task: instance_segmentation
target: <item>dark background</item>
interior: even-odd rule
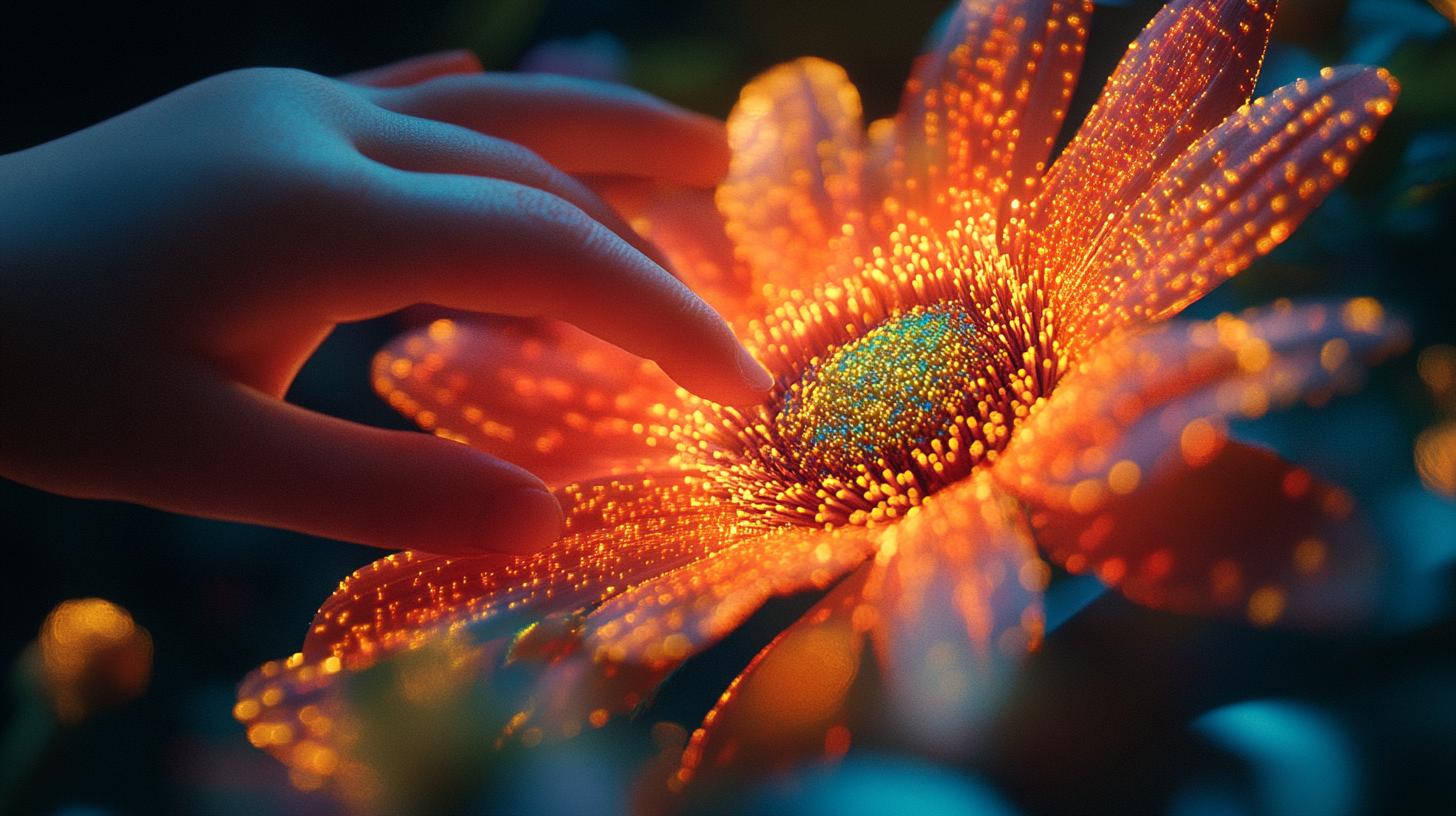
[[[1397,112],[1347,184],[1281,249],[1195,308],[1200,315],[1288,296],[1375,294],[1414,325],[1414,351],[1377,371],[1365,392],[1319,413],[1295,412],[1245,430],[1352,487],[1409,571],[1379,632],[1339,640],[1316,640],[1188,621],[1137,610],[1106,596],[1053,636],[1043,670],[1056,680],[1033,721],[1059,723],[1046,738],[1078,745],[1053,751],[1022,745],[988,771],[1009,797],[1029,808],[1087,812],[1165,809],[1171,782],[1138,779],[1174,767],[1220,778],[1225,765],[1201,754],[1180,762],[1158,761],[1167,733],[1142,703],[1170,691],[1171,678],[1195,677],[1175,711],[1194,712],[1243,699],[1273,696],[1319,701],[1359,747],[1367,810],[1456,809],[1449,779],[1456,770],[1456,637],[1451,610],[1456,523],[1450,503],[1422,489],[1410,463],[1417,433],[1443,418],[1443,408],[1415,372],[1419,350],[1456,340],[1449,246],[1456,161],[1456,42],[1450,24],[1418,0],[1285,0],[1263,88],[1273,87],[1324,64],[1355,61],[1384,63],[1406,84]],[[382,3],[170,2],[140,4],[11,3],[0,14],[0,153],[22,149],[97,122],[206,75],[245,65],[287,65],[333,75],[444,47],[472,47],[492,70],[516,67],[539,43],[597,35],[591,47],[632,82],[690,107],[723,116],[745,80],[775,62],[809,53],[841,62],[860,86],[869,118],[893,112],[909,62],[945,4],[940,0],[467,0]],[[153,635],[157,654],[150,688],[140,700],[64,732],[25,786],[24,809],[48,813],[267,813],[332,808],[328,800],[291,791],[282,768],[248,745],[230,715],[236,682],[258,663],[296,651],[311,615],[344,574],[376,557],[376,551],[284,532],[177,517],[131,506],[70,500],[0,481],[5,560],[0,595],[0,661],[15,662],[53,605],[70,597],[103,596],[128,608]],[[398,327],[378,321],[340,329],[303,371],[290,396],[303,405],[360,421],[406,427],[368,391],[368,358]],[[1159,1],[1100,4],[1073,123]]]

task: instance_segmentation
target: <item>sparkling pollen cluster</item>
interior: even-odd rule
[[[974,382],[992,358],[981,346],[976,325],[964,308],[953,303],[916,308],[872,328],[862,337],[839,348],[809,368],[786,390],[773,424],[795,449],[799,460],[839,471],[876,465],[907,450],[919,450],[939,441],[937,454],[959,446],[957,437],[946,438],[948,429],[964,424],[970,401],[962,383]]]
[[[1273,0],[1173,0],[1130,47],[1093,109],[1059,157],[1051,156],[1081,64],[1091,4],[1085,0],[962,0],[937,46],[916,64],[897,117],[864,125],[857,92],[839,67],[809,58],[773,68],[747,86],[728,123],[734,162],[712,201],[688,191],[663,192],[633,222],[671,258],[676,272],[728,317],[777,382],[760,406],[717,406],[678,389],[654,367],[563,324],[441,321],[394,342],[375,361],[376,390],[426,430],[513,460],[557,484],[568,522],[559,542],[538,555],[447,558],[409,551],[354,572],[319,611],[299,656],[266,665],[244,682],[236,712],[254,743],[275,753],[308,785],[330,783],[347,796],[387,795],[387,760],[364,750],[370,718],[349,693],[394,676],[386,708],[434,712],[484,687],[500,710],[475,715],[485,743],[533,745],[598,727],[642,704],[670,671],[730,633],[773,596],[812,591],[823,597],[760,652],[707,715],[666,782],[673,791],[846,751],[869,722],[941,753],[964,749],[1043,632],[1039,602],[1051,561],[1073,572],[1092,572],[1134,600],[1168,610],[1237,615],[1255,624],[1327,625],[1358,612],[1370,587],[1372,549],[1347,494],[1274,454],[1229,438],[1227,422],[1328,396],[1355,383],[1363,364],[1400,345],[1400,330],[1373,300],[1274,306],[1202,322],[1168,319],[1281,242],[1345,174],[1395,102],[1395,82],[1380,68],[1338,67],[1249,101],[1273,21]],[[870,711],[849,692],[868,673],[880,693]]]
[[[788,523],[822,527],[879,523],[896,518],[931,494],[963,478],[1007,444],[1014,424],[1054,382],[1056,349],[1048,333],[1031,331],[1047,315],[1034,312],[1037,291],[1017,281],[1009,265],[988,246],[955,230],[917,241],[901,225],[890,235],[891,249],[867,261],[861,274],[784,303],[754,329],[752,344],[780,375],[778,387],[764,404],[748,411],[702,403],[687,422],[665,429],[685,466],[700,469],[721,492],[735,500],[749,522],[768,525]]]

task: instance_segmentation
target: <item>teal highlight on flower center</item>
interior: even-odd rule
[[[990,360],[982,334],[971,316],[960,303],[942,303],[927,307],[916,307],[887,320],[810,366],[797,384],[785,394],[777,424],[781,432],[811,463],[837,470],[884,461],[893,463],[937,438],[947,436],[956,416],[966,416],[975,393],[965,385],[975,380]]]

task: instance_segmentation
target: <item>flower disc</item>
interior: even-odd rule
[[[974,403],[974,390],[969,387],[990,361],[973,318],[960,303],[944,303],[918,308],[894,316],[810,366],[785,395],[776,422],[784,438],[795,443],[807,463],[839,473],[881,462],[903,460],[909,452],[923,448],[934,439],[945,437],[957,416],[965,416]]]

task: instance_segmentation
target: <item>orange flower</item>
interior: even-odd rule
[[[353,573],[319,611],[299,656],[264,666],[244,683],[238,710],[255,740],[298,769],[327,749],[329,762],[307,773],[371,779],[335,721],[351,719],[339,681],[391,654],[426,647],[457,680],[399,669],[401,695],[439,695],[528,667],[529,684],[502,718],[502,733],[531,743],[597,726],[641,703],[668,672],[736,628],[772,596],[817,589],[828,593],[751,662],[692,737],[675,783],[723,765],[769,767],[815,752],[844,753],[856,733],[849,698],[870,645],[886,710],[908,741],[946,751],[972,735],[1018,660],[1041,639],[1040,593],[1050,572],[1035,552],[1162,609],[1242,615],[1255,624],[1329,622],[1357,613],[1371,582],[1370,551],[1346,494],[1268,452],[1230,440],[1225,424],[1349,386],[1360,364],[1394,347],[1400,334],[1374,301],[1273,307],[1199,323],[1166,320],[1279,244],[1340,180],[1392,107],[1397,85],[1382,69],[1338,67],[1248,102],[1272,26],[1273,0],[1174,0],[1132,45],[1072,142],[1048,164],[1080,66],[1091,3],[1084,0],[963,0],[938,47],[917,64],[898,117],[862,127],[859,97],[840,67],[811,58],[776,67],[748,84],[728,121],[734,162],[712,209],[685,192],[648,203],[637,220],[686,278],[733,322],[777,379],[771,397],[751,410],[717,406],[676,389],[656,368],[563,325],[439,322],[395,342],[376,361],[376,389],[427,430],[507,457],[559,483],[568,518],[563,538],[538,556],[450,558],[403,552]]]

